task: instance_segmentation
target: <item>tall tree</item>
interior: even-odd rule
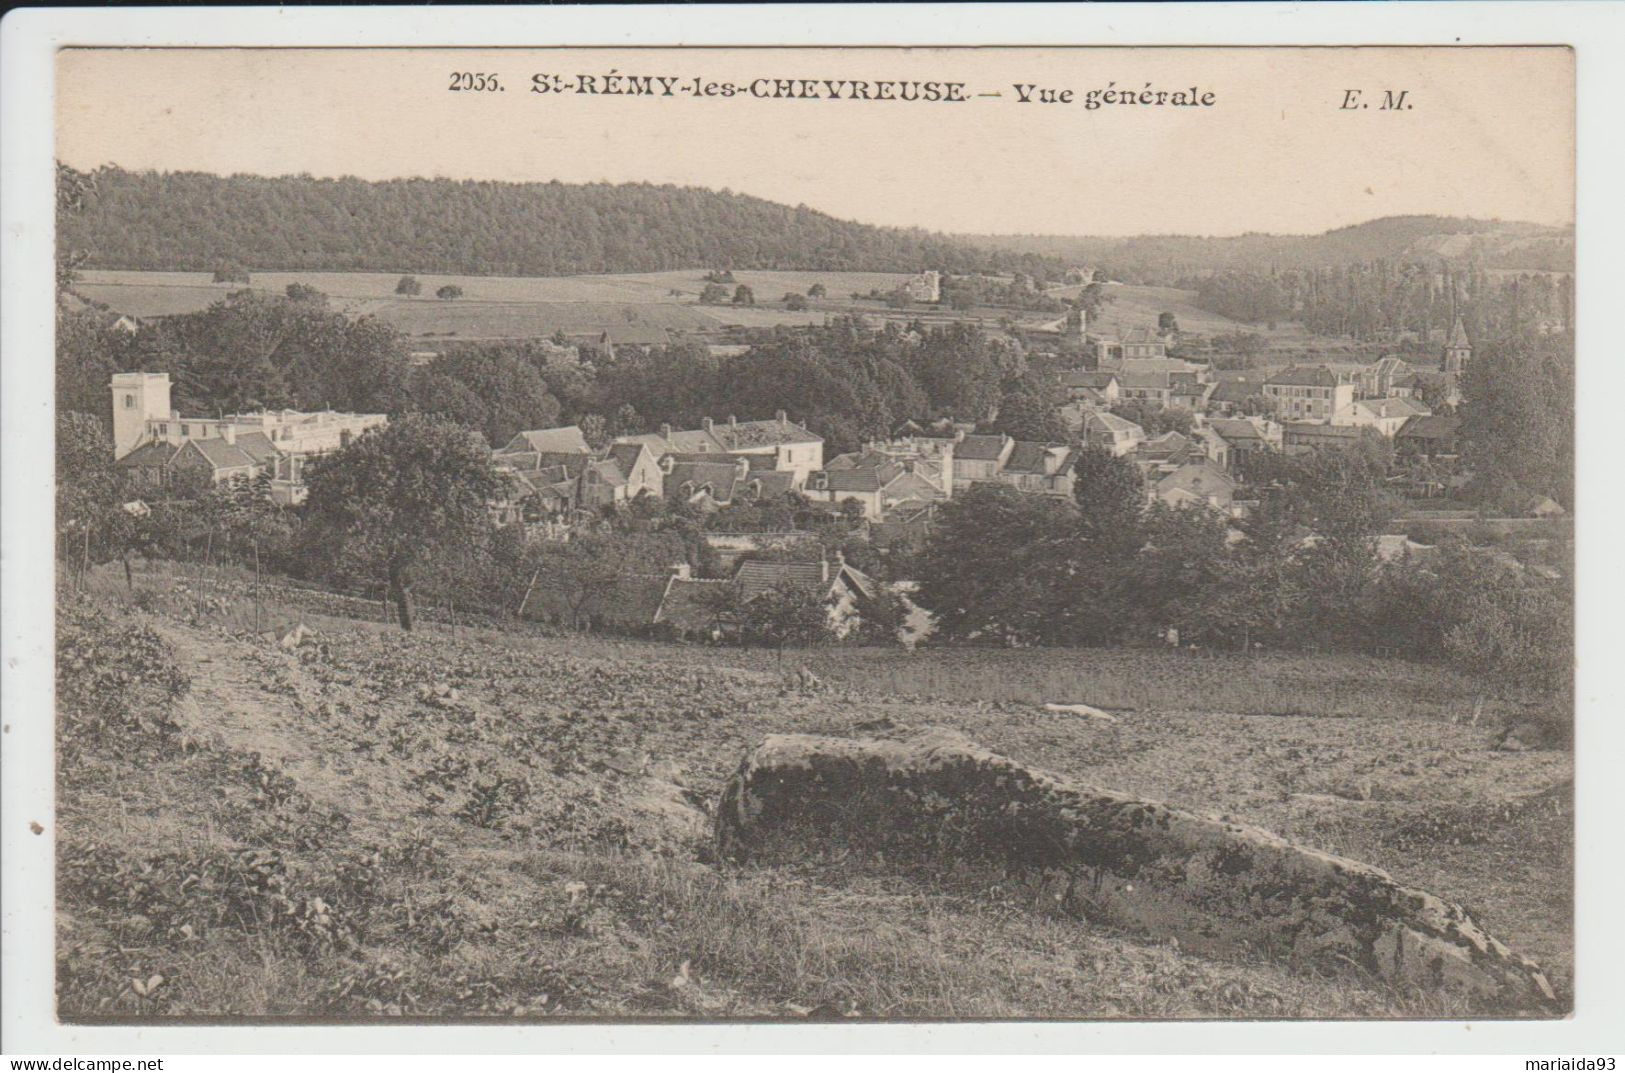
[[[980,483],[944,505],[917,563],[921,581],[914,601],[934,614],[937,636],[952,640],[982,639],[1010,643],[1033,643],[1063,639],[1067,621],[1060,605],[1068,600],[1069,572],[1076,543],[1076,509],[1051,497],[1030,495],[1001,484]]]
[[[1520,511],[1532,496],[1548,496],[1573,507],[1574,437],[1574,394],[1573,337],[1568,334],[1540,336],[1528,332],[1477,346],[1463,379],[1460,411],[1464,463],[1473,475],[1473,491],[1485,503],[1507,511]]]
[[[410,414],[362,435],[347,446],[313,464],[308,475],[307,516],[349,561],[360,564],[385,582],[403,630],[412,630],[415,620],[414,584],[419,567],[438,551],[480,539],[490,524],[490,505],[506,496],[507,486],[491,463],[489,450],[471,430],[434,417]]]

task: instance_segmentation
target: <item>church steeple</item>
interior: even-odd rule
[[[1442,364],[1443,372],[1460,374],[1472,358],[1472,346],[1467,334],[1463,319],[1458,315],[1455,319],[1452,329],[1444,347]]]

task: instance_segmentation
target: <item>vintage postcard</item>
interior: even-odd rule
[[[438,1022],[1562,1019],[1575,1009],[1575,571],[1576,53],[1569,47],[91,47],[55,51],[55,453],[54,1006],[63,1025]]]

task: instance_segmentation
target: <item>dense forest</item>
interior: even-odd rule
[[[1230,318],[1258,325],[1292,319],[1319,335],[1379,338],[1386,334],[1448,329],[1460,314],[1472,339],[1502,336],[1528,329],[1563,330],[1572,326],[1574,295],[1571,274],[1492,273],[1477,265],[1451,267],[1382,260],[1344,266],[1271,272],[1229,270],[1180,280],[1179,286],[1197,291],[1196,305]]]
[[[1429,262],[1475,263],[1485,268],[1556,272],[1573,271],[1574,247],[1573,230],[1531,224],[1433,216],[1404,216],[1383,218],[1314,235],[1249,234],[1227,237],[1156,235],[1111,238],[1105,237],[1028,235],[962,235],[954,237],[968,243],[1057,259],[1070,264],[1103,267],[1122,282],[1166,285],[1183,276],[1228,270],[1255,271],[1322,268],[1388,260],[1419,260]]]
[[[909,272],[932,268],[952,273],[1001,272],[1054,273],[1057,263],[1037,253],[1015,253],[957,242],[921,230],[882,228],[843,221],[803,206],[792,207],[726,191],[642,184],[511,183],[416,179],[370,182],[361,179],[135,172],[110,167],[67,177],[84,192],[71,212],[59,212],[59,250],[64,260],[92,268],[213,271],[228,263],[250,270],[361,270],[534,276],[713,268]]]

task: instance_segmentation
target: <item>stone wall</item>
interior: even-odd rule
[[[720,852],[736,861],[789,859],[822,842],[906,861],[990,865],[1024,878],[1068,913],[1150,935],[1171,938],[1195,953],[1254,953],[1295,966],[1359,971],[1400,985],[1462,989],[1510,1011],[1554,1013],[1555,997],[1540,968],[1485,933],[1462,909],[1421,890],[1404,887],[1372,866],[1299,846],[1260,829],[1073,783],[1002,757],[949,730],[923,730],[859,739],[774,734],[749,755],[725,789],[716,819]]]

